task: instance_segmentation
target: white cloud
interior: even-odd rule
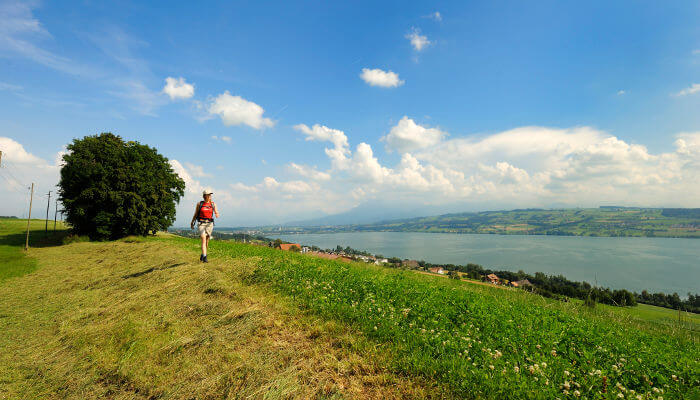
[[[265,177],[260,183],[253,185],[248,185],[238,182],[229,185],[230,188],[236,192],[261,193],[273,194],[277,193],[289,196],[302,195],[311,195],[318,187],[314,183],[298,180],[285,181],[281,182],[271,177]]]
[[[170,77],[165,78],[166,83],[164,87],[163,86],[162,92],[168,95],[171,100],[176,100],[187,99],[193,97],[195,90],[194,85],[187,83],[183,77],[176,78]]]
[[[333,148],[326,148],[325,152],[330,159],[332,160],[334,167],[342,169],[347,167],[348,159],[350,152],[347,138],[343,131],[333,129],[317,124],[310,128],[304,124],[299,124],[294,126],[294,128],[306,135],[306,141],[328,141],[334,144]]]
[[[700,55],[700,49],[694,49],[692,52],[693,55]]]
[[[585,127],[558,129],[542,127],[524,127],[478,137],[461,137],[447,140],[441,131],[426,133],[430,128],[421,127],[406,117],[396,127],[391,141],[384,139],[402,153],[400,162],[392,167],[382,163],[367,143],[361,143],[351,152],[345,132],[318,125],[311,128],[303,124],[296,127],[310,139],[335,143],[335,147],[324,149],[330,160],[333,180],[311,180],[313,169],[292,163],[290,169],[320,185],[318,190],[335,199],[345,194],[347,208],[372,198],[432,205],[465,203],[511,207],[586,206],[595,207],[602,203],[665,207],[669,206],[688,207],[697,206],[695,199],[700,198],[700,187],[696,184],[700,179],[700,133],[685,133],[675,136],[675,151],[664,153],[652,153],[644,146],[623,141],[603,131]]]
[[[421,35],[420,29],[412,28],[411,32],[405,35],[405,38],[409,39],[410,42],[415,51],[419,51],[419,52],[431,44],[426,35]]]
[[[188,162],[184,162],[186,167],[194,177],[211,177],[212,175],[208,173],[205,172],[203,167]]]
[[[229,144],[232,142],[232,138],[228,136],[220,136],[214,135],[210,137],[213,139],[213,140],[225,142],[225,143]]]
[[[618,96],[621,96],[626,94],[626,91],[624,90],[618,90],[617,93]]]
[[[694,83],[689,87],[678,92],[673,95],[676,97],[691,95],[700,92],[700,84],[696,83]]]
[[[3,160],[19,164],[38,164],[44,162],[42,159],[26,151],[23,145],[16,141],[8,137],[0,137],[0,150],[3,154]]]
[[[417,124],[411,119],[405,116],[392,128],[389,133],[380,140],[386,141],[386,147],[388,151],[396,151],[403,153],[417,150],[436,145],[448,134],[436,128],[427,128]]]
[[[256,103],[246,100],[239,96],[233,96],[227,91],[212,100],[208,106],[208,112],[212,115],[218,115],[226,126],[232,126],[245,125],[258,130],[274,126],[274,122],[271,119],[263,117],[264,109]]]
[[[194,195],[199,194],[204,190],[204,188],[199,181],[194,179],[193,177],[187,170],[178,160],[173,159],[169,161],[172,168],[174,172],[178,174],[181,179],[185,182],[185,188],[186,192]]]
[[[331,176],[330,174],[325,172],[319,171],[315,168],[304,165],[300,165],[295,163],[290,163],[288,167],[294,173],[312,180],[325,181],[330,180]]]
[[[59,178],[60,164],[60,155],[64,154],[64,150],[58,151],[52,158],[52,162],[37,156],[26,150],[22,144],[11,138],[0,136],[0,151],[2,151],[2,167],[0,173],[0,215],[6,215],[22,217],[27,217],[29,197],[29,187],[34,183],[35,196],[32,215],[37,215],[42,206],[37,206],[38,197],[44,195],[50,190],[53,198]],[[54,205],[52,203],[51,207],[52,213]]]
[[[442,20],[442,16],[440,12],[438,11],[436,11],[432,13],[424,16],[424,18],[426,18],[434,20],[438,22],[441,22]]]
[[[391,71],[384,71],[380,69],[373,69],[363,68],[360,75],[361,79],[371,86],[377,86],[386,88],[397,87],[402,85],[406,82],[399,79],[399,75]]]

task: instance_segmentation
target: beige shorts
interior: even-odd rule
[[[199,222],[198,225],[198,234],[200,235],[205,234],[210,237],[212,236],[213,229],[214,227],[214,223],[212,222]]]

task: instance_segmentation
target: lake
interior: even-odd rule
[[[422,260],[434,263],[466,264],[470,262],[482,265],[486,268],[516,271],[521,270],[530,273],[562,274],[570,280],[585,281],[612,288],[623,288],[639,292],[645,289],[651,292],[679,293],[684,298],[688,292],[700,293],[700,239],[650,238],[584,237],[429,233],[407,232],[350,232],[326,234],[298,234],[274,236],[286,241],[318,246],[325,249],[334,248],[339,245],[386,256]]]

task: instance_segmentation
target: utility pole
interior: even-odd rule
[[[50,203],[51,191],[49,191],[47,195],[48,196],[47,201],[47,207],[45,225],[45,235],[49,234],[48,233],[48,220]]]
[[[29,234],[30,221],[31,217],[31,212],[33,199],[34,183],[32,183],[31,188],[30,202],[28,215],[27,224],[26,240],[25,245],[25,251],[27,251],[28,250]]]
[[[56,200],[55,207],[54,224],[54,234],[56,231],[57,216],[58,210],[57,211],[58,200]]]

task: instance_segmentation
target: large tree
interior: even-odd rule
[[[120,238],[129,235],[146,235],[171,226],[174,221],[176,212],[175,205],[184,194],[185,183],[172,169],[167,158],[159,154],[156,149],[133,141],[126,142],[120,137],[111,133],[102,134],[76,139],[68,146],[68,152],[63,157],[59,194],[65,211],[66,219],[76,233],[100,240]]]

